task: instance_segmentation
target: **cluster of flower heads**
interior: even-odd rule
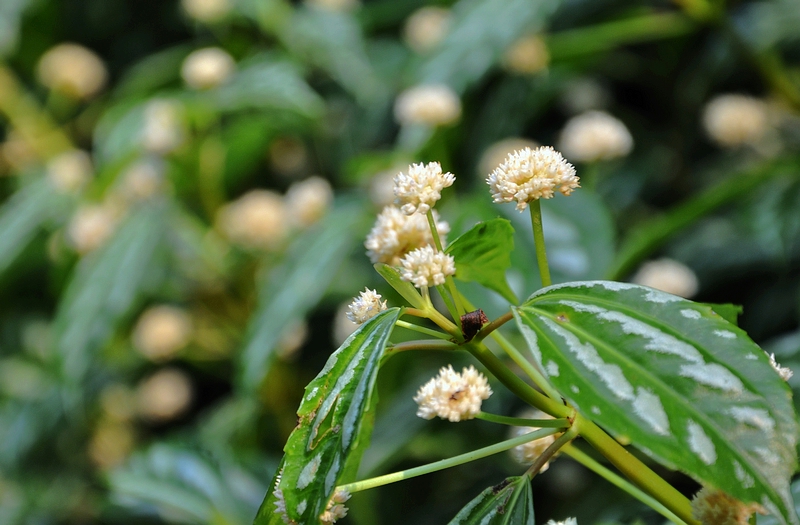
[[[432,162],[426,165],[421,163],[410,165],[407,173],[399,172],[394,179],[394,191],[397,201],[402,204],[400,210],[408,216],[418,212],[425,215],[441,197],[441,191],[445,188],[451,186],[455,180],[455,176],[450,173],[443,173],[441,166],[438,162]]]
[[[485,376],[477,371],[473,366],[463,369],[461,373],[456,373],[451,366],[440,368],[440,374],[421,386],[413,400],[418,404],[417,416],[426,419],[431,419],[436,416],[454,422],[472,419],[480,412],[482,401],[491,397],[492,391]]]
[[[576,188],[580,187],[575,168],[557,151],[547,145],[533,149],[527,148],[511,153],[502,164],[493,171],[486,180],[490,187],[494,202],[499,203],[516,201],[517,210],[524,211],[531,201],[542,198],[547,199],[554,196],[556,190],[567,196]]]
[[[401,266],[400,260],[409,252],[417,248],[434,244],[432,233],[426,216],[422,214],[407,215],[395,206],[386,206],[378,216],[376,221],[365,242],[367,253],[372,263],[384,263],[394,266]],[[443,243],[446,235],[450,230],[449,223],[440,219],[438,214],[434,209],[433,216],[439,236]]]
[[[381,301],[382,297],[377,291],[365,288],[365,291],[361,292],[359,297],[355,298],[348,307],[346,315],[349,320],[357,324],[362,324],[383,311],[387,309],[386,301]]]

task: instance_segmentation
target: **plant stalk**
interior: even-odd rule
[[[543,230],[540,199],[535,199],[529,203],[529,205],[537,260],[543,288],[552,285],[547,257]]]
[[[479,412],[476,418],[486,421],[506,425],[522,427],[547,428],[567,428],[570,424],[569,420],[565,418],[553,419],[530,419],[505,416],[483,412]]]
[[[447,334],[434,330],[401,320],[395,321],[395,325],[414,331],[437,338],[449,340],[451,336]]]

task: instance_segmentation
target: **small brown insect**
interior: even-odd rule
[[[461,327],[465,338],[465,342],[472,340],[484,324],[489,322],[489,319],[481,309],[476,310],[465,314],[460,318],[461,322]]]

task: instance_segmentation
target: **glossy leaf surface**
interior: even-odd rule
[[[798,523],[789,494],[789,480],[796,467],[795,449],[798,427],[789,389],[772,368],[767,355],[736,326],[724,320],[709,307],[645,287],[605,281],[588,281],[552,286],[535,293],[523,306],[514,309],[517,322],[538,362],[561,394],[583,413],[615,435],[629,438],[634,445],[668,466],[676,467],[698,480],[721,489],[743,501],[760,503],[787,523]]]
[[[287,441],[279,487],[282,491],[288,516],[299,523],[315,523],[347,470],[351,471],[368,444],[372,421],[371,407],[374,403],[377,374],[382,356],[400,310],[392,308],[370,319],[348,338],[337,351],[332,354],[322,371],[307,385],[302,403],[298,411],[298,424]],[[257,525],[280,523],[275,521],[274,490],[270,490],[255,521]]]
[[[488,488],[463,508],[448,525],[534,525],[534,513],[532,492],[529,479],[525,476],[508,478],[498,485]]]
[[[506,271],[511,265],[511,259],[510,254],[514,246],[514,230],[509,220],[499,218],[480,223],[459,237],[448,246],[446,252],[454,257],[456,265],[456,278],[460,280],[477,282],[498,293],[511,303],[516,304],[518,300],[506,281]]]

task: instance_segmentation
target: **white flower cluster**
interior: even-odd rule
[[[115,229],[119,216],[110,206],[102,204],[94,204],[79,207],[72,217],[67,227],[67,236],[71,244],[79,254],[84,255],[96,249],[109,239]]]
[[[184,143],[186,132],[184,126],[184,106],[176,100],[162,99],[153,99],[144,107],[144,121],[141,130],[141,143],[146,150],[157,155],[165,155],[174,151]]]
[[[347,516],[348,508],[343,504],[352,497],[349,492],[345,490],[341,490],[337,489],[331,499],[328,503],[326,509],[319,517],[320,521],[322,525],[331,525],[339,519]]]
[[[677,261],[666,258],[645,262],[631,279],[633,283],[657,289],[675,295],[689,299],[697,293],[699,285],[695,273],[687,266]]]
[[[368,256],[373,264],[380,262],[399,267],[401,258],[410,251],[423,246],[432,245],[434,241],[426,216],[421,214],[406,215],[394,206],[386,206],[378,216],[376,221],[365,242]],[[449,223],[439,219],[438,213],[434,209],[433,216],[440,239],[444,242],[444,237],[450,230]]]
[[[577,525],[577,519],[574,517],[569,517],[562,521],[549,520],[545,525]]]
[[[231,9],[231,0],[182,0],[181,3],[183,8],[189,16],[200,22],[210,23],[218,21],[225,17]]]
[[[89,99],[100,91],[106,83],[108,74],[102,61],[95,53],[84,47],[73,43],[65,43],[56,46],[47,51],[41,58],[37,67],[37,73],[40,82],[47,87],[76,99]]]
[[[321,177],[313,176],[292,184],[286,192],[286,207],[289,214],[289,219],[293,225],[303,228],[311,226],[323,217],[328,210],[334,199],[333,189],[328,181]]]
[[[419,288],[441,285],[445,283],[446,277],[455,274],[455,262],[453,256],[437,251],[433,246],[424,246],[408,253],[401,261],[401,278],[412,283]]]
[[[526,35],[514,42],[506,51],[503,56],[502,62],[505,68],[514,73],[532,75],[537,73],[547,68],[550,59],[548,50],[544,41],[539,35]]]
[[[738,94],[718,95],[708,103],[704,109],[702,119],[704,127],[710,138],[720,145],[726,147],[735,147],[756,142],[763,137],[767,130],[768,124],[768,115],[767,108],[763,101],[749,96]]]
[[[586,162],[610,159],[627,156],[633,148],[633,138],[624,124],[619,120],[605,112],[593,110],[588,111],[569,120],[560,134],[559,147],[565,156],[573,161]]]
[[[406,21],[403,31],[403,38],[406,44],[415,52],[423,54],[434,48],[445,38],[451,22],[452,15],[449,9],[433,6],[425,6],[412,13]]]
[[[511,450],[512,455],[517,462],[524,464],[531,464],[557,439],[558,435],[545,436],[545,437],[530,441],[516,447]],[[530,410],[522,416],[528,419],[553,419],[551,416],[539,410]],[[540,429],[537,427],[515,427],[512,432],[512,437],[520,436]],[[549,467],[549,461],[542,466],[540,472],[546,471]]]
[[[776,360],[774,353],[770,355],[770,363],[773,368],[779,375],[784,381],[788,381],[793,375],[793,372],[790,368],[781,366]]]
[[[414,124],[421,124],[431,126],[439,126],[454,123],[460,118],[462,110],[460,98],[453,89],[445,85],[421,85],[409,89],[401,93],[397,98],[394,109],[395,116],[398,122],[405,125]]]
[[[354,299],[352,303],[348,306],[347,314],[347,318],[354,323],[360,324],[364,323],[381,312],[387,309],[386,301],[381,301],[382,296],[375,291],[365,288],[365,291],[360,292],[360,296]]]
[[[218,227],[228,239],[234,243],[246,248],[268,250],[277,248],[285,241],[288,234],[288,223],[286,215],[286,208],[282,197],[277,193],[266,190],[252,190],[236,200],[222,207],[218,213],[217,218]]]
[[[157,156],[145,158],[135,162],[127,168],[121,176],[120,190],[124,199],[131,202],[137,202],[147,200],[160,192],[165,187],[164,173],[166,169],[165,163]]]
[[[88,153],[82,150],[73,149],[62,153],[56,156],[49,161],[47,165],[47,176],[50,182],[60,191],[64,193],[74,193],[80,190],[91,178],[94,170],[91,159]]]
[[[162,361],[172,357],[189,343],[192,333],[192,321],[188,314],[182,309],[166,305],[160,305],[148,309],[139,318],[133,332],[133,342],[136,349],[147,358],[153,361]]]
[[[226,51],[217,47],[210,47],[194,51],[187,56],[181,67],[181,76],[188,86],[194,89],[209,89],[217,86],[229,79],[236,69],[235,61]]]
[[[533,149],[525,148],[509,155],[503,163],[492,172],[486,180],[490,187],[495,203],[499,203],[516,201],[518,210],[523,211],[531,200],[553,197],[555,190],[570,196],[572,190],[579,187],[579,179],[573,166],[564,159],[562,155],[551,147],[543,147]]]
[[[472,366],[463,369],[461,374],[455,372],[451,365],[440,369],[439,375],[433,378],[419,389],[414,399],[418,406],[417,416],[426,419],[431,419],[436,416],[454,422],[472,419],[480,412],[482,401],[489,398],[493,394],[486,378]]]
[[[419,163],[410,165],[407,173],[399,172],[394,179],[394,192],[396,199],[396,204],[400,205],[400,209],[408,216],[418,212],[425,215],[441,197],[441,191],[454,183],[455,177],[451,172],[443,173],[441,166],[437,161],[426,164]]]
[[[169,368],[156,372],[141,382],[137,389],[136,395],[137,401],[137,411],[143,418],[154,421],[167,421],[178,417],[188,409],[192,401],[192,386],[188,375],[180,370]]]

